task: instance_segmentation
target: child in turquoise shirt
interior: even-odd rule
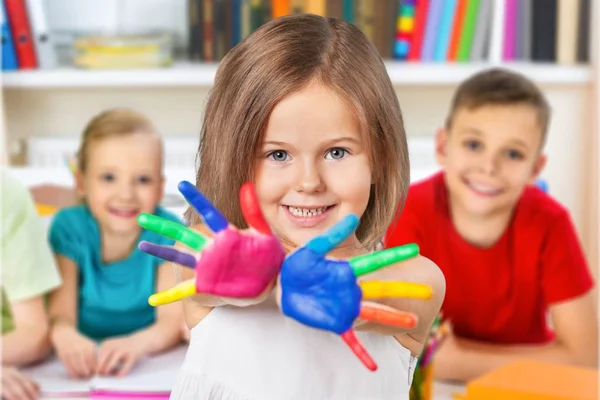
[[[157,272],[161,259],[150,257],[136,247],[126,258],[105,263],[100,252],[101,239],[99,224],[86,205],[64,208],[55,216],[50,233],[50,242],[54,252],[73,260],[77,265],[80,275],[78,301],[77,327],[80,333],[94,340],[101,341],[114,336],[126,335],[151,325],[155,322],[155,309],[149,305],[147,299],[155,292]],[[172,246],[174,242],[150,231],[142,230],[138,239]],[[161,207],[157,207],[155,213],[164,218],[179,222],[177,218]]]
[[[180,342],[183,313],[181,305],[176,304],[172,307],[154,309],[147,302],[147,298],[156,291],[173,286],[175,282],[171,266],[140,251],[137,246],[141,240],[157,241],[166,246],[174,243],[149,231],[141,230],[136,217],[143,212],[156,213],[173,221],[178,221],[177,217],[157,206],[163,194],[162,157],[162,143],[152,124],[143,116],[130,110],[116,109],[101,114],[94,118],[85,129],[79,151],[76,178],[77,190],[83,200],[83,204],[61,210],[52,221],[49,236],[63,279],[63,285],[50,296],[50,311],[52,323],[51,338],[56,352],[71,376],[86,378],[96,373],[124,375],[144,356],[170,348]]]

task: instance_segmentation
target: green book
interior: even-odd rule
[[[476,26],[480,0],[468,0],[468,3],[463,23],[463,27],[460,39],[457,57],[457,61],[469,61]]]

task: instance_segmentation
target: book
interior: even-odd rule
[[[509,364],[472,381],[467,384],[464,400],[477,400],[481,399],[492,400],[576,400],[598,400],[598,393],[599,371],[595,369],[522,360]]]

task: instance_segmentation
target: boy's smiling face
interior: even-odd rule
[[[456,209],[475,217],[484,217],[510,211],[518,200],[526,185],[533,183],[545,165],[546,159],[541,153],[542,139],[542,130],[536,110],[530,106],[521,104],[513,105],[488,105],[473,109],[461,108],[455,113],[449,130],[441,130],[436,137],[436,158],[446,171],[446,180],[451,200]]]

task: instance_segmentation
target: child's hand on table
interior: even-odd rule
[[[70,376],[74,378],[88,378],[94,375],[96,371],[97,360],[96,356],[97,346],[95,342],[78,332],[74,326],[67,324],[57,324],[53,330],[51,339],[57,355],[67,370]]]
[[[97,373],[101,375],[113,375],[122,376],[126,375],[140,358],[144,356],[143,351],[138,345],[139,341],[132,335],[104,340],[101,344],[98,351]]]
[[[213,238],[208,238],[197,232],[178,224],[145,213],[139,217],[139,222],[142,227],[173,239],[182,243],[199,254],[195,257],[171,247],[145,242],[140,243],[141,250],[166,260],[195,269],[195,279],[183,282],[169,290],[154,295],[149,299],[152,305],[167,304],[197,294],[212,296],[211,302],[216,296],[226,303],[243,306],[259,303],[265,299],[274,287],[285,253],[280,241],[274,236],[261,211],[254,188],[251,184],[244,184],[240,191],[240,202],[243,214],[250,228],[242,231],[230,224],[220,212],[189,182],[181,182],[178,188],[186,199],[203,218],[204,222],[214,233]]]
[[[376,365],[355,336],[352,327],[358,319],[409,328],[416,326],[417,319],[415,315],[373,303],[363,302],[364,298],[404,297],[427,299],[432,295],[431,288],[420,283],[369,281],[359,283],[356,278],[395,263],[418,255],[420,249],[414,244],[390,249],[352,258],[348,260],[338,260],[326,259],[325,255],[339,245],[357,228],[360,219],[351,213],[326,232],[309,241],[306,245],[287,256],[283,263],[279,281],[278,298],[281,309],[285,315],[311,327],[330,331],[339,334],[361,361],[371,370],[376,370]]]
[[[2,366],[1,375],[1,397],[5,400],[35,400],[39,398],[39,385],[13,367]]]

